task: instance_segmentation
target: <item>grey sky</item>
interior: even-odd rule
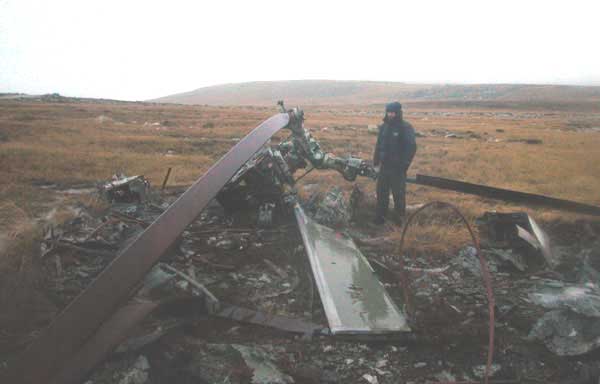
[[[108,0],[66,1],[0,0],[0,92],[50,93],[57,92],[65,95],[140,100],[191,90],[199,87],[223,83],[264,80],[310,79],[379,80],[417,82],[527,82],[600,83],[599,16],[600,1],[511,1],[416,1],[259,1],[122,1]]]

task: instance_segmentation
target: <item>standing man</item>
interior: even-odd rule
[[[374,224],[384,224],[384,218],[388,211],[390,189],[393,195],[394,203],[394,218],[399,221],[405,216],[406,203],[405,199],[406,185],[406,174],[416,152],[416,144],[414,128],[407,121],[403,120],[402,107],[399,102],[393,102],[386,105],[384,123],[380,125],[374,155],[373,164],[380,167],[377,183],[377,204]]]

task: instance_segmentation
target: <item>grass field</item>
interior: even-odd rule
[[[58,189],[78,185],[91,186],[119,171],[129,174],[143,174],[155,185],[160,184],[168,166],[173,168],[170,185],[189,185],[246,133],[276,111],[276,107],[215,107],[141,103],[81,102],[53,102],[5,100],[0,103],[0,204],[18,210],[23,217],[38,217],[48,210],[48,190],[39,187],[53,185]],[[423,136],[418,139],[418,151],[409,174],[422,173],[538,193],[600,205],[600,183],[600,112],[570,112],[539,109],[528,111],[474,104],[468,109],[463,103],[435,105],[414,103],[407,106],[405,116]],[[311,106],[305,108],[306,122],[325,149],[340,155],[351,154],[370,160],[375,138],[367,129],[380,123],[382,106],[377,105],[343,107]],[[489,209],[507,210],[527,208],[419,186],[408,186],[409,205],[438,199],[456,203],[472,218]],[[327,171],[308,175],[300,184],[319,183],[322,189],[334,183],[349,191],[353,186],[336,173]],[[545,221],[576,220],[576,216],[548,210],[528,210]],[[374,185],[370,180],[358,180],[358,184],[366,191],[372,204]],[[3,217],[1,226],[6,234],[13,218]],[[528,144],[518,140],[539,139],[542,144]],[[448,133],[466,138],[451,138]]]
[[[37,190],[36,186],[46,183],[64,186],[93,183],[105,179],[118,170],[133,174],[144,174],[155,184],[160,183],[167,167],[174,167],[173,184],[184,185],[191,183],[241,137],[261,121],[277,111],[273,107],[216,107],[115,103],[48,103],[5,101],[0,104],[0,153],[2,185],[0,195],[3,202],[12,201],[30,213],[29,194]],[[442,110],[409,108],[406,117],[420,133],[427,135],[441,130],[453,133],[474,133],[482,138],[447,138],[442,135],[418,138],[418,153],[409,173],[420,173],[450,177],[592,203],[600,203],[600,198],[597,193],[600,173],[598,165],[600,136],[593,128],[600,127],[600,113],[558,113],[549,111],[513,112],[509,110],[455,109]],[[326,149],[340,155],[351,154],[370,159],[375,137],[367,132],[367,126],[380,123],[380,106],[328,107],[306,107],[307,124]],[[411,187],[411,202],[423,201],[440,195],[435,191]],[[532,145],[512,140],[541,139],[543,144]],[[315,174],[313,181],[323,176]],[[446,198],[456,199],[444,192]],[[339,183],[348,186],[340,177]]]
[[[160,185],[168,167],[174,168],[169,185],[182,187],[190,184],[200,176],[241,137],[269,116],[277,112],[275,107],[220,107],[83,101],[47,102],[36,100],[2,100],[0,106],[0,288],[3,312],[0,322],[30,320],[26,328],[33,329],[41,320],[35,316],[44,304],[43,297],[37,294],[44,284],[44,275],[37,266],[39,229],[49,221],[61,221],[70,214],[62,207],[85,202],[85,197],[73,196],[57,200],[55,191],[76,187],[91,187],[119,171],[129,175],[144,174],[154,186]],[[418,138],[418,151],[409,174],[421,173],[531,192],[600,205],[600,108],[583,112],[557,111],[548,108],[516,109],[500,104],[444,104],[408,103],[405,116],[422,136]],[[306,124],[325,149],[340,155],[352,155],[370,159],[376,137],[367,129],[380,123],[382,105],[355,105],[351,106],[309,106],[305,108]],[[598,219],[545,209],[534,209],[476,197],[411,185],[408,189],[408,204],[415,204],[438,200],[454,203],[472,220],[487,210],[509,211],[527,210],[560,242],[574,241],[570,234],[561,230],[566,225],[578,225],[582,222],[598,223]],[[448,212],[432,212],[421,221],[409,238],[409,249],[425,252],[453,252],[467,241],[466,234]],[[323,191],[335,183],[348,192],[353,186],[333,171],[312,172],[298,185],[315,184]],[[374,206],[374,182],[362,178],[357,182],[367,195],[364,213],[368,219]],[[398,227],[381,229],[382,235],[399,236]],[[527,144],[530,139],[537,139],[540,144]],[[284,131],[278,137],[288,136]]]

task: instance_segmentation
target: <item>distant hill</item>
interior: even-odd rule
[[[192,91],[163,97],[149,101],[171,103],[219,105],[273,105],[282,98],[287,104],[310,105],[363,104],[385,103],[390,100],[411,101],[442,101],[459,102],[466,101],[489,102],[521,102],[533,104],[542,103],[558,104],[556,103],[600,102],[600,86],[538,85],[514,84],[491,84],[469,85],[443,84],[414,84],[394,82],[311,80],[254,82],[220,85],[200,88]]]

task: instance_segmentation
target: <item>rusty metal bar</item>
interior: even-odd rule
[[[280,315],[270,314],[229,304],[224,304],[222,309],[218,312],[213,314],[214,316],[252,324],[274,328],[284,331],[295,333],[313,335],[326,335],[329,333],[327,327],[300,319]]]
[[[164,190],[166,186],[170,176],[172,169],[172,167],[169,167],[163,181],[162,185],[161,190]]]
[[[165,263],[161,263],[160,266],[165,269],[171,272],[182,278],[201,292],[205,298],[206,306],[208,313],[212,313],[218,311],[220,307],[220,301],[203,285],[191,277],[185,274],[173,267]]]
[[[415,184],[428,186],[490,198],[529,205],[533,205],[579,213],[600,216],[600,207],[592,205],[525,192],[511,190],[464,182],[456,180],[425,175],[417,174],[415,179],[409,178],[407,182]]]
[[[244,163],[267,142],[270,137],[290,122],[290,116],[286,114],[277,114],[262,123],[239,142],[186,191],[121,253],[105,269],[55,320],[25,351],[16,361],[11,362],[0,378],[0,382],[19,384],[35,384],[52,381],[71,357],[75,355],[88,339],[94,335],[102,324],[128,299],[137,285],[168,248],[191,222],[196,218],[217,193]]]

